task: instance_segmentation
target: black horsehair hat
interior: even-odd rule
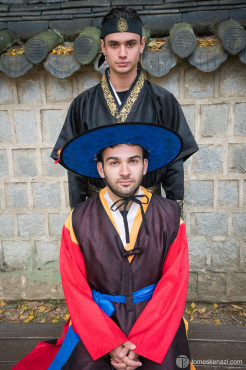
[[[96,160],[97,156],[102,152],[102,150],[113,145],[128,143],[138,145],[145,149],[149,153],[148,160],[148,173],[165,166],[177,158],[182,149],[182,140],[178,134],[171,130],[159,125],[148,123],[120,123],[106,126],[101,126],[86,132],[75,137],[67,143],[60,151],[60,164],[72,172],[82,175],[95,178],[101,178],[97,171]]]

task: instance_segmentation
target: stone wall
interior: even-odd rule
[[[24,76],[18,79],[12,79],[0,72],[0,271],[0,298],[8,300],[25,298],[32,299],[58,298],[63,296],[60,280],[59,267],[59,243],[62,226],[69,213],[69,205],[66,172],[59,164],[55,165],[49,155],[63,123],[69,104],[75,96],[100,80],[100,74],[94,70],[94,66],[83,67],[71,77],[66,79],[56,79],[39,64]],[[191,66],[187,61],[181,61],[163,78],[154,78],[146,74],[146,78],[170,90],[180,102],[192,131],[200,147],[200,151],[187,161],[185,168],[185,215],[190,251],[190,271],[189,300],[210,301],[245,301],[246,253],[246,183],[245,179],[246,165],[246,68],[235,56],[230,58],[214,72],[204,73]]]

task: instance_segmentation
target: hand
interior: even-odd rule
[[[138,359],[139,355],[133,351],[136,347],[134,344],[129,341],[126,341],[121,345],[117,347],[109,353],[109,354],[111,358],[111,363],[114,368],[118,370],[119,369],[133,370],[138,368],[138,367],[142,365],[142,364]]]

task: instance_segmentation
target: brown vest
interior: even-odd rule
[[[170,246],[176,237],[179,229],[180,217],[179,207],[176,202],[154,195],[152,197],[146,213],[147,222],[150,230],[150,235],[146,234],[143,224],[141,225],[134,249],[126,253],[121,240],[116,230],[112,224],[103,206],[98,195],[96,195],[83,202],[76,207],[73,213],[73,226],[76,237],[85,260],[86,269],[88,282],[91,288],[103,293],[114,295],[127,295],[127,303],[114,303],[116,310],[112,318],[127,336],[138,317],[146,305],[148,301],[132,304],[132,295],[133,292],[158,282],[161,277],[163,265]],[[131,264],[129,263],[127,258],[130,252],[135,254]]]

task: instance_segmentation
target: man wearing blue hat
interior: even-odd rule
[[[58,161],[58,153],[65,144],[75,136],[93,128],[118,122],[152,122],[172,129],[179,133],[183,141],[183,147],[177,159],[168,166],[144,176],[142,185],[154,193],[161,194],[161,185],[163,186],[167,198],[175,200],[183,200],[184,194],[184,181],[183,162],[196,151],[198,147],[190,130],[180,106],[174,96],[162,87],[145,80],[143,73],[138,63],[145,46],[145,39],[142,33],[142,23],[140,17],[134,10],[127,8],[113,8],[103,19],[101,33],[102,57],[107,59],[109,67],[102,77],[101,83],[87,90],[75,98],[70,107],[63,127],[52,152],[51,157]],[[102,188],[104,184],[102,180],[79,175],[68,171],[68,179],[71,208]]]
[[[106,186],[97,194],[76,206],[68,218],[63,228],[61,246],[60,266],[63,288],[71,320],[63,342],[58,352],[54,349],[53,355],[45,356],[46,350],[51,351],[51,347],[46,348],[42,347],[42,352],[49,370],[65,370],[138,369],[179,369],[176,363],[179,356],[186,359],[185,369],[193,368],[189,361],[189,351],[184,320],[182,318],[188,286],[188,250],[185,227],[180,217],[180,207],[176,202],[148,192],[141,184],[143,176],[167,165],[176,159],[182,149],[182,141],[178,135],[160,125],[141,123],[125,123],[105,126],[85,133],[76,137],[65,145],[61,152],[61,164],[74,173],[96,178],[102,177]],[[41,365],[36,367],[38,348],[21,362],[29,361],[29,368],[44,369]],[[16,370],[26,369],[17,366]]]

